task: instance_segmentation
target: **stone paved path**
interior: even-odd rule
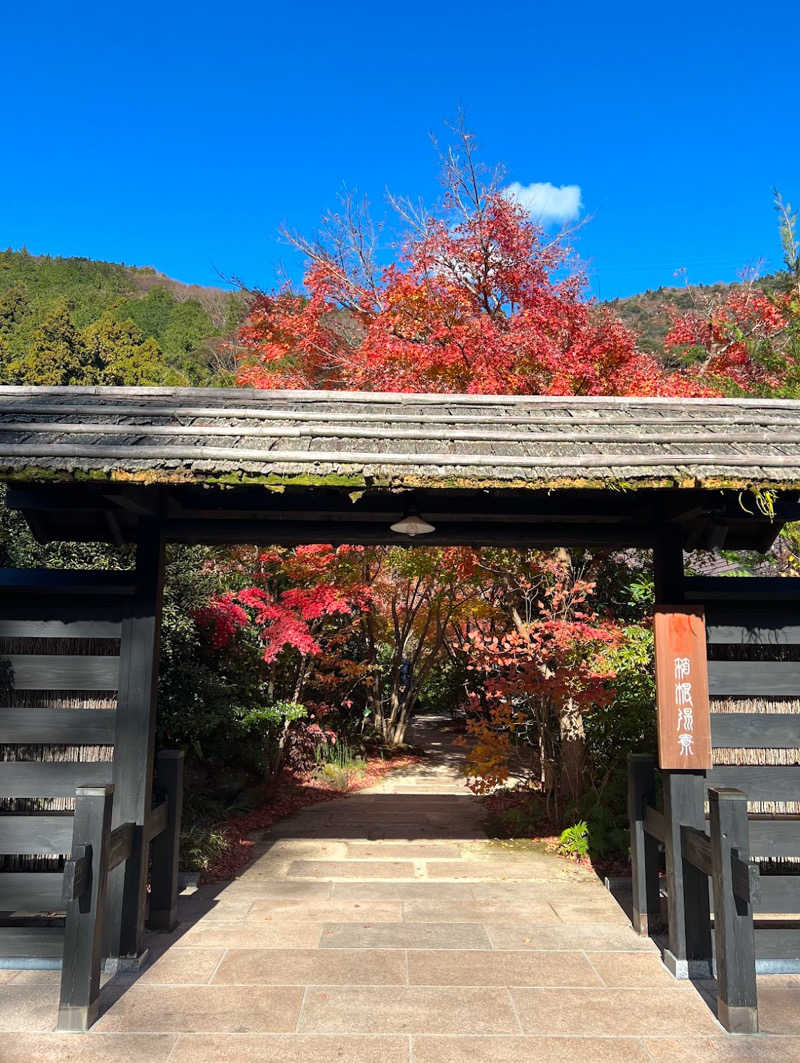
[[[49,972],[0,972],[0,1061],[4,1063],[395,1063],[668,1063],[686,1059],[695,1063],[800,1062],[800,977],[762,980],[761,1023],[768,1036],[736,1039],[724,1033],[697,987],[671,980],[651,943],[634,935],[626,917],[594,876],[554,857],[522,847],[488,842],[481,829],[481,809],[460,781],[458,749],[428,722],[415,735],[435,753],[428,762],[356,795],[305,810],[280,824],[257,842],[257,859],[239,879],[223,887],[204,887],[182,898],[182,925],[174,934],[151,937],[152,962],[138,977],[114,978],[104,986],[103,1015],[89,1035],[54,1035],[58,977]]]

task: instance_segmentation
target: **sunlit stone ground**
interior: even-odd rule
[[[654,944],[635,936],[623,911],[592,874],[532,848],[488,842],[481,831],[482,809],[460,781],[460,752],[436,721],[426,721],[414,737],[434,752],[429,762],[392,776],[370,790],[301,811],[259,839],[256,860],[234,883],[202,888],[182,896],[182,924],[174,934],[150,937],[151,963],[136,976],[117,976],[104,986],[101,1018],[88,1035],[54,1035],[59,974],[48,972],[0,972],[0,1062],[5,1063],[410,1063],[665,1063],[688,1060],[694,1063],[800,1063],[800,976],[761,979],[760,1010],[763,1035],[753,1038],[731,1037],[717,1024],[708,988],[674,981],[663,968]]]

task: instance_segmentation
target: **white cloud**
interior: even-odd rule
[[[580,186],[576,185],[555,186],[549,182],[535,182],[526,186],[514,181],[504,190],[504,194],[519,203],[531,217],[544,223],[551,222],[566,223],[577,218],[582,207]]]

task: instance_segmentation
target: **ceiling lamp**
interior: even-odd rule
[[[435,531],[435,527],[420,517],[415,507],[408,507],[401,520],[391,525],[390,530],[396,533],[412,537],[429,534]]]

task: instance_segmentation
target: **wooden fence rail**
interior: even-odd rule
[[[78,787],[73,821],[72,852],[64,871],[62,896],[66,912],[58,1027],[61,1031],[86,1032],[97,1017],[100,975],[103,957],[107,902],[107,879],[110,871],[128,860],[147,861],[148,844],[152,842],[150,927],[169,931],[176,925],[179,844],[183,780],[183,752],[163,751],[157,758],[157,783],[164,800],[152,810],[143,830],[132,823],[124,823],[111,830],[114,786]]]
[[[657,777],[654,757],[634,754],[629,761],[629,811],[630,815],[634,929],[645,935],[660,921],[659,842],[665,847],[669,944],[664,960],[676,975],[715,972],[718,986],[718,1018],[729,1032],[753,1033],[758,1029],[755,944],[753,913],[759,878],[757,867],[750,864],[747,796],[739,790],[710,787],[708,791],[710,814],[710,834],[696,822],[703,809],[702,790],[699,803],[687,799],[697,785],[683,773],[662,773],[662,784],[665,808],[664,814],[653,808]],[[713,887],[713,951],[708,880]],[[675,969],[682,962],[686,970]]]
[[[110,829],[113,798],[113,785],[99,787],[79,787],[76,791],[72,854],[66,865],[64,879],[64,897],[66,913],[58,1020],[58,1029],[65,1031],[86,1031],[96,1019],[99,996],[105,904],[105,891],[111,835]]]
[[[176,926],[179,845],[183,782],[183,752],[163,751],[156,759],[156,777],[159,802],[150,812],[143,827],[128,821],[111,830],[114,795],[113,784],[81,785],[75,789],[75,816],[5,816],[0,819],[0,852],[71,853],[62,873],[8,873],[0,875],[0,911],[65,911],[63,935],[57,926],[26,926],[15,924],[0,933],[0,967],[62,967],[58,1030],[87,1031],[97,1016],[101,966],[108,952],[108,876],[113,869],[130,861],[147,867],[149,853],[152,857],[149,924],[153,929],[168,930]],[[88,765],[73,765],[78,771]]]

